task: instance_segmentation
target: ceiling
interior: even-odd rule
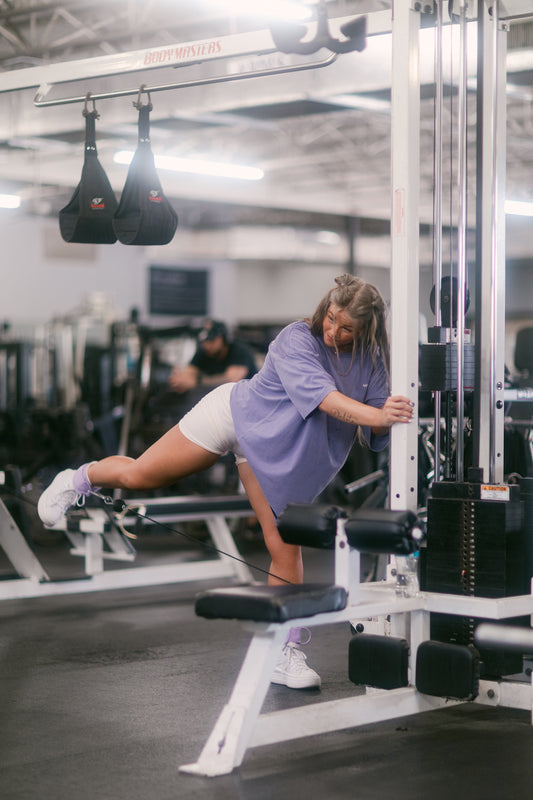
[[[258,182],[215,179],[160,171],[165,193],[174,200],[183,228],[206,231],[235,226],[260,227],[285,224],[343,233],[351,229],[368,242],[367,259],[379,266],[388,265],[389,251],[382,244],[390,216],[390,99],[391,65],[390,40],[386,34],[368,35],[364,51],[333,56],[324,49],[310,56],[283,55],[274,49],[265,19],[229,11],[227,4],[213,0],[67,0],[51,3],[40,0],[0,0],[0,192],[20,192],[25,210],[35,214],[56,214],[69,198],[78,181],[83,158],[84,123],[82,102],[55,104],[59,100],[104,94],[122,95],[96,100],[98,157],[118,194],[123,186],[127,168],[113,163],[115,150],[136,148],[137,130],[136,92],[142,84],[152,89],[151,137],[153,153],[218,160],[261,167],[266,177]],[[507,157],[507,197],[533,200],[533,20],[528,19],[526,0],[508,0],[510,30],[508,38]],[[426,28],[421,66],[421,218],[429,234],[432,218],[434,96],[433,75],[432,29]],[[222,41],[232,42],[232,57],[211,59],[185,66],[136,70],[126,55],[177,44]],[[456,176],[457,52],[452,42],[444,54],[444,158],[445,206],[453,206]],[[327,4],[331,33],[342,40],[339,23],[366,14],[370,34],[390,24],[390,0],[333,0]],[[510,257],[529,259],[530,238],[527,220],[515,218],[508,220]],[[469,183],[475,187],[475,92],[469,98]],[[281,73],[235,80],[235,74],[280,69]],[[422,241],[422,262],[431,260],[430,236]],[[295,66],[331,59],[331,64],[293,71]],[[469,51],[469,77],[475,77],[475,48]],[[162,91],[157,88],[169,84],[197,84]],[[53,104],[36,107],[34,101],[39,89],[40,102]],[[305,39],[313,36],[314,22]],[[270,47],[260,52],[266,40]]]

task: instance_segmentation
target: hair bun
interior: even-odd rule
[[[340,287],[346,287],[352,285],[358,280],[356,277],[348,273],[344,273],[344,274],[335,278],[335,283]]]

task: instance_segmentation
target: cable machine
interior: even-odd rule
[[[457,176],[455,205],[457,219],[450,225],[457,230],[455,259],[456,274],[443,278],[442,251],[442,107],[443,103],[442,32],[444,3],[435,4],[435,99],[434,296],[435,326],[429,330],[429,343],[420,347],[420,387],[434,393],[435,419],[435,476],[427,503],[427,541],[420,554],[421,588],[426,591],[489,598],[516,596],[531,591],[531,544],[526,535],[528,521],[523,521],[520,485],[504,480],[505,220],[504,213],[505,155],[506,23],[500,16],[504,3],[460,0],[448,5],[450,24],[458,28],[458,45],[454,53],[458,70],[456,105]],[[417,227],[417,172],[403,163],[395,170],[393,145],[393,328],[392,343],[393,391],[403,391],[417,383],[413,355],[418,334],[412,321],[417,320],[415,308],[408,305],[408,294],[414,292]],[[474,346],[465,323],[469,300],[467,242],[472,221],[468,221],[467,200],[474,187],[468,187],[467,154],[468,134],[467,95],[468,25],[477,24],[476,208]],[[412,465],[415,460],[413,431],[392,430],[391,507],[415,507],[416,484]],[[472,647],[480,617],[452,614],[432,613],[430,635],[433,640]],[[501,675],[522,670],[522,657],[481,651],[483,674]],[[418,143],[416,124],[405,118],[398,98],[400,125],[393,120],[393,136],[402,141]],[[411,86],[411,117],[418,119],[416,72],[410,69],[405,81]],[[407,10],[405,26],[411,31],[407,38],[415,47],[415,12]],[[412,231],[403,220],[412,217]],[[396,177],[403,172],[404,184]]]

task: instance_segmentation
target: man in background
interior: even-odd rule
[[[191,361],[187,366],[174,370],[171,374],[169,381],[171,387],[180,394],[197,387],[211,388],[226,383],[233,382],[252,377],[257,371],[254,355],[250,347],[243,342],[229,339],[226,324],[216,320],[207,320],[198,336],[198,347]]]

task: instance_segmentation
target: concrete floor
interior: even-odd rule
[[[194,595],[209,584],[195,583],[0,602],[0,797],[4,800],[218,800],[291,800],[296,797],[308,800],[382,800],[386,798],[418,800],[498,800],[531,796],[533,789],[533,730],[526,712],[467,705],[248,751],[242,766],[231,775],[212,779],[180,774],[177,766],[195,761],[231,689],[250,637],[236,622],[199,620],[194,613]],[[320,692],[271,686],[264,706],[269,710],[351,695],[359,690],[347,680],[350,631],[345,624],[318,628],[306,649],[310,663],[320,672],[324,684]],[[36,542],[36,551],[53,575],[80,569],[58,534],[49,534],[50,539]],[[308,579],[331,579],[331,554],[309,550],[305,555]],[[141,561],[175,557],[175,544],[165,539],[151,542],[140,554]],[[238,541],[244,556],[257,564],[267,565],[263,545],[258,539]]]

